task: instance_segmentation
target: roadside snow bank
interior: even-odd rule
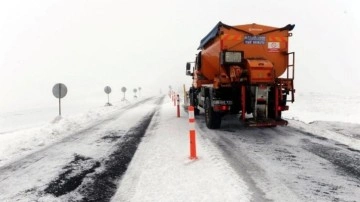
[[[339,122],[328,122],[320,121],[312,122],[309,124],[299,121],[289,120],[289,126],[293,127],[310,134],[315,134],[315,135],[324,137],[329,139],[334,140],[351,148],[360,151],[360,124],[355,124]]]
[[[331,122],[319,121],[315,121],[310,123],[312,125],[321,128],[326,128],[326,129],[337,133],[352,139],[355,139],[360,140],[360,124],[349,123],[339,122]]]
[[[309,123],[315,121],[332,121],[339,122],[356,123],[360,124],[360,94],[331,94],[308,92],[295,93],[295,101],[293,104],[289,104],[290,107],[288,111],[283,112],[283,116],[288,119],[300,120]]]
[[[17,159],[46,147],[64,138],[90,126],[110,116],[128,103],[119,103],[115,106],[109,107],[100,107],[81,114],[62,117],[55,117],[53,120],[42,126],[28,129],[14,131],[7,133],[2,133],[0,136],[0,167]]]

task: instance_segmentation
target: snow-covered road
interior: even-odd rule
[[[291,126],[292,120],[289,127],[263,128],[246,128],[231,120],[224,121],[221,130],[216,131],[207,129],[201,117],[198,117],[200,134],[202,138],[214,143],[222,153],[224,157],[232,166],[245,180],[248,186],[254,191],[253,201],[358,201],[360,198],[360,151],[353,149],[348,146],[322,136],[322,134],[310,133]]]
[[[181,117],[177,119],[173,103],[166,97],[160,96],[146,99],[121,106],[106,109],[106,113],[100,112],[87,114],[96,118],[81,124],[70,123],[63,125],[56,123],[41,129],[26,130],[0,136],[1,140],[12,140],[25,146],[1,143],[7,148],[0,157],[0,201],[142,201],[277,201],[357,201],[360,197],[360,145],[357,130],[359,125],[351,124],[351,133],[332,124],[319,122],[309,124],[289,119],[289,126],[272,128],[247,128],[239,124],[236,117],[225,116],[220,130],[210,130],[206,128],[203,116],[196,117],[197,146],[198,160],[189,160],[188,115],[182,107]],[[327,124],[331,124],[330,131],[320,127]],[[40,144],[34,144],[39,138],[44,141]],[[67,130],[53,130],[60,126]],[[17,140],[24,135],[23,142]],[[39,131],[46,131],[41,136]],[[55,136],[57,139],[45,138]]]
[[[63,134],[65,138],[37,151],[24,156],[16,161],[0,167],[0,201],[50,201],[57,200],[66,201],[77,200],[94,201],[109,200],[116,190],[116,182],[126,170],[126,167],[136,150],[137,146],[145,132],[152,118],[163,98],[151,98],[127,106],[111,113],[85,128],[79,131],[75,130],[69,134]]]

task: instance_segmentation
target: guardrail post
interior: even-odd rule
[[[180,98],[178,93],[177,96],[177,117],[180,117]]]

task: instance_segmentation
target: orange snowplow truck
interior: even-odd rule
[[[199,115],[199,108],[203,109],[205,113],[205,119],[207,127],[213,129],[220,128],[222,117],[227,114],[239,114],[242,121],[249,126],[268,126],[287,125],[287,121],[282,119],[281,113],[289,108],[286,104],[288,101],[294,102],[294,76],[295,52],[288,52],[288,47],[289,37],[293,36],[290,32],[296,26],[290,24],[281,28],[272,27],[263,25],[253,24],[230,26],[220,22],[201,40],[199,48],[200,52],[197,54],[195,62],[188,62],[186,66],[186,75],[192,76],[193,80],[192,86],[189,90],[190,105],[195,106],[195,115]]]

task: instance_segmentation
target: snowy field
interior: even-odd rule
[[[360,124],[360,98],[360,94],[348,95],[317,93],[304,93],[300,92],[295,94],[295,102],[290,105],[290,110],[283,113],[285,118],[293,120],[298,120],[306,123],[310,123],[316,121],[340,122]],[[43,108],[45,107],[34,106],[33,108],[20,110],[12,109],[14,110],[8,109],[7,112],[0,112],[0,135],[21,129],[32,128],[35,126],[43,126],[51,123],[58,116],[58,107],[56,102],[54,102],[54,106]],[[105,110],[105,108],[101,100],[83,102],[78,101],[73,104],[68,103],[62,108],[63,117],[67,118],[84,115],[88,113]],[[115,100],[114,105],[117,106],[122,106],[124,103]],[[128,100],[133,101],[133,98]]]
[[[290,110],[284,113],[284,117],[289,120],[295,120],[290,122],[291,126],[310,132],[318,132],[327,138],[332,139],[352,147],[357,150],[360,150],[360,94],[347,95],[318,93],[300,93],[296,95],[296,101],[292,104],[290,104]]]
[[[187,137],[188,129],[187,114],[183,113],[180,119],[176,118],[174,108],[166,95],[164,103],[152,122],[125,174],[113,199],[115,201],[248,201],[257,197],[252,187],[246,185],[247,179],[237,175],[233,168],[223,155],[211,141],[206,140],[207,134],[202,134],[205,140],[199,139],[198,153],[200,157],[197,164],[188,159],[188,141]],[[122,134],[139,119],[142,109],[138,109],[128,115],[119,113],[127,106],[134,105],[145,98],[124,102],[114,102],[112,107],[97,106],[93,103],[86,105],[73,106],[67,109],[62,118],[57,117],[57,108],[16,111],[1,114],[0,141],[0,169],[6,168],[14,162],[22,161],[25,156],[48,150],[53,145],[79,134],[84,137],[81,131],[86,131],[109,120],[114,123],[104,125],[109,128],[92,129],[88,139],[89,145],[79,146],[79,148],[69,149],[69,155],[61,158],[63,162],[70,161],[69,156],[73,150],[81,154],[81,148],[84,148],[86,155],[96,159],[106,158],[88,148],[91,142],[96,140],[96,134],[102,131],[104,136],[112,131],[118,131],[117,127],[121,127]],[[337,142],[355,151],[360,151],[360,118],[356,116],[360,113],[360,96],[349,96],[344,99],[338,96],[315,93],[300,93],[296,98],[296,102],[290,106],[290,111],[283,114],[289,121],[289,126],[310,134],[320,134],[326,138]],[[22,174],[18,174],[18,179],[12,179],[4,173],[0,181],[3,186],[0,190],[0,200],[6,201],[11,200],[27,201],[31,199],[41,201],[61,201],[76,200],[77,194],[67,194],[58,198],[38,192],[29,190],[41,190],[45,185],[40,183],[56,176],[55,167],[61,167],[60,161],[51,166],[52,170],[47,171],[46,177],[31,181],[15,188],[4,187],[4,183],[21,183]],[[278,201],[285,201],[286,197],[279,196],[276,190],[282,189],[280,185],[265,196]],[[118,116],[128,117],[119,123],[111,117]],[[142,105],[144,113],[152,108],[150,104]],[[298,200],[289,189],[290,196]],[[103,149],[104,155],[110,152]],[[277,170],[276,166],[271,165]]]
[[[306,93],[300,92],[295,94],[295,101],[293,104],[289,104],[290,108],[288,112],[284,112],[284,116],[289,119],[293,119],[302,121],[308,123],[315,121],[321,121],[342,122],[360,124],[360,93],[348,94],[337,94],[315,93]]]
[[[59,114],[58,101],[54,98],[53,106],[47,106],[43,107],[39,106],[33,106],[28,108],[22,109],[18,109],[15,105],[14,109],[8,109],[4,112],[0,112],[0,134],[7,133],[21,129],[32,128],[35,126],[42,126],[52,122],[57,116]],[[105,102],[104,100],[98,100],[98,99],[82,101],[78,100],[73,101],[72,103],[66,99],[62,99],[62,115],[65,117],[75,116],[87,113],[89,111],[95,111],[100,110],[100,111],[104,108]],[[116,102],[117,105],[119,105],[122,102]]]
[[[360,94],[348,95],[317,93],[301,93],[294,94],[296,99],[293,104],[289,103],[290,109],[282,114],[285,119],[299,121],[305,124],[334,131],[342,131],[342,135],[356,138],[360,138],[358,133],[360,121]],[[56,120],[58,113],[58,108],[55,102],[53,107],[42,108],[37,106],[31,109],[17,110],[8,110],[8,112],[0,113],[0,137],[5,139],[5,136],[16,136],[16,134],[29,133],[31,130],[30,134],[38,133],[42,130],[61,130],[58,128],[68,128],[69,131],[73,129],[72,124],[83,124],[91,120],[95,121],[107,110],[111,111],[114,108],[108,108],[101,104],[101,100],[95,100],[82,103],[78,101],[73,104],[68,103],[62,108],[63,120],[59,123],[52,123]],[[113,102],[115,108],[123,106],[125,103],[118,101]],[[132,98],[129,102],[137,101]],[[9,142],[2,144],[12,144]],[[19,135],[24,137],[26,135]]]
[[[0,165],[3,165],[20,155],[32,152],[36,148],[48,145],[62,138],[61,134],[65,132],[74,132],[83,128],[90,124],[101,120],[104,115],[138,100],[132,98],[127,102],[115,101],[113,107],[107,107],[100,105],[101,101],[70,104],[63,106],[63,116],[61,120],[57,120],[58,108],[54,107],[29,109],[20,111],[6,112],[0,114]],[[325,135],[329,138],[334,139],[348,145],[351,145],[360,151],[360,143],[354,139],[360,140],[360,95],[351,95],[343,97],[340,95],[332,95],[320,93],[297,93],[295,102],[290,105],[289,111],[283,113],[284,118],[291,120],[290,124],[299,128],[308,128],[309,130],[326,131]]]

